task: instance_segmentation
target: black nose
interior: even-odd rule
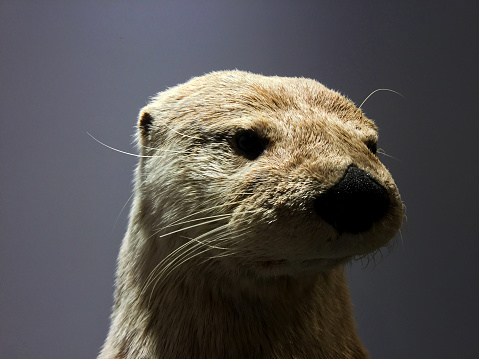
[[[315,210],[320,217],[331,225],[339,232],[359,233],[370,229],[373,223],[383,217],[389,206],[389,199],[385,188],[380,184],[368,173],[356,167],[351,166],[346,171],[344,176],[341,180],[315,200],[314,206]]]

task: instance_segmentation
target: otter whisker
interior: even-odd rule
[[[233,205],[242,203],[241,201],[237,201],[235,202],[231,202],[225,203],[215,206],[206,208],[195,212],[180,218],[180,219],[176,220],[165,226],[160,229],[161,230],[175,225],[179,222],[196,215],[206,212],[210,212],[216,209],[231,206]],[[211,202],[211,201],[219,199],[221,197],[217,196],[219,197],[212,198],[206,201],[205,203]]]
[[[161,266],[154,267],[156,272],[150,279],[144,289],[148,286],[155,280],[155,284],[154,284],[150,294],[150,301],[156,286],[160,278],[165,278],[177,268],[187,261],[188,261],[206,252],[210,251],[210,248],[204,248],[204,243],[195,238],[188,242],[184,245],[179,248],[185,249],[189,246],[191,247],[186,250],[182,251],[174,251],[177,256],[172,256],[168,264],[166,260],[169,256],[160,262],[161,265],[166,264],[162,269]],[[212,232],[222,228],[219,227],[209,232]]]
[[[405,100],[405,96],[404,96],[400,93],[391,89],[384,88],[380,88],[375,90],[368,95],[358,108],[359,109],[361,109],[364,104],[371,96],[377,92],[382,91],[386,91],[394,93],[404,98]]]
[[[222,233],[216,233],[215,237],[209,238],[205,241],[201,242],[210,247],[210,248],[224,250],[222,251],[227,251],[231,249],[231,246],[240,242],[238,240],[233,242],[232,240],[244,234],[240,232],[246,232],[246,229],[239,229],[241,230],[230,231]],[[228,247],[220,247],[219,245],[226,242],[228,243]],[[199,240],[196,237],[195,240]]]
[[[208,238],[205,240],[200,240],[199,237],[194,238],[184,237],[182,238],[185,238],[190,239],[195,242],[196,242],[200,245],[204,245],[202,246],[207,247],[210,249],[226,250],[227,248],[222,247],[218,246],[219,243],[217,242],[220,242],[215,240],[217,239],[216,237],[209,239]],[[210,244],[212,243],[217,243],[215,244]],[[222,227],[217,227],[220,228]],[[220,238],[219,236],[218,239]]]
[[[180,225],[199,221],[208,219],[219,218],[221,217],[226,218],[232,215],[233,214],[222,214],[216,215],[197,218],[185,221],[179,222],[180,221],[187,218],[195,215],[202,212],[209,211],[229,205],[233,204],[242,203],[239,201],[227,204],[217,206],[206,209],[193,214],[188,215],[177,221],[175,221],[165,226],[160,229],[161,230],[171,227]],[[255,211],[250,211],[248,212],[242,212],[245,213],[250,213]]]
[[[229,216],[232,216],[232,214],[229,214],[228,216],[214,219],[193,225],[181,228],[177,230],[169,232],[165,234],[159,235],[159,238],[161,238],[180,232],[189,229],[216,222],[220,221],[228,217]]]
[[[161,123],[161,125],[167,128],[173,132],[178,134],[183,137],[194,139],[201,140],[201,137],[198,137],[187,135],[178,131],[164,123]]]
[[[148,277],[146,282],[141,292],[143,294],[147,287],[150,286],[153,281],[157,282],[160,277],[164,277],[176,269],[180,265],[189,260],[208,251],[212,248],[217,249],[226,249],[217,246],[213,246],[207,242],[214,242],[217,244],[231,240],[227,233],[220,233],[216,238],[205,241],[199,241],[204,237],[208,236],[228,227],[225,225],[216,228],[190,240],[172,252],[159,263],[152,271]],[[193,252],[203,247],[209,247],[198,253]],[[188,256],[180,262],[178,262],[179,259],[184,257]],[[156,285],[155,283],[152,290],[153,291]],[[222,239],[226,237],[226,240]],[[163,269],[159,269],[163,266]]]
[[[148,277],[144,288],[148,287],[151,284],[152,280],[156,280],[157,275],[158,276],[162,273],[154,274],[153,273],[159,270],[164,265],[169,262],[162,270],[162,271],[166,269],[171,265],[179,258],[187,254],[196,247],[205,246],[208,245],[203,242],[199,240],[204,237],[223,229],[227,227],[227,225],[222,225],[224,226],[217,227],[187,242],[179,247],[175,250],[168,254],[153,270]],[[189,246],[191,246],[188,250],[184,251]],[[190,245],[194,243],[193,246]],[[155,278],[151,277],[153,275]]]
[[[201,251],[193,254],[180,261],[176,261],[170,264],[175,264],[171,267],[167,266],[155,276],[155,282],[150,293],[148,304],[148,306],[149,306],[156,287],[159,282],[160,279],[164,279],[167,277],[175,270],[183,264],[197,256],[198,256],[208,251],[208,249],[204,249]],[[197,246],[194,250],[199,249]]]
[[[168,149],[162,148],[152,147],[144,145],[141,145],[141,148],[144,148],[152,150],[158,150],[163,152],[167,152],[181,154],[188,154],[193,152],[191,151],[184,151]],[[161,157],[159,156],[154,156],[157,157]]]
[[[155,266],[146,279],[142,289],[140,292],[140,296],[142,296],[145,292],[147,287],[155,280],[157,274],[156,273],[165,263],[172,259],[175,255],[194,242],[193,240],[182,245],[170,253],[162,260]]]
[[[192,239],[179,247],[167,255],[164,259],[160,261],[150,273],[141,291],[142,296],[148,287],[160,277],[162,272],[167,268],[175,263],[175,261],[188,253],[193,249],[203,245]]]
[[[227,218],[231,216],[231,214],[221,214],[219,215],[209,216],[197,218],[185,221],[179,222],[174,222],[168,225],[161,228],[161,230],[172,227],[190,223],[206,220],[210,219],[219,218]]]
[[[215,209],[221,208],[227,206],[231,206],[229,205],[241,203],[242,202],[238,201],[236,202],[228,203],[212,207],[207,208],[203,210],[187,215],[175,221],[174,221],[167,225],[161,228],[161,230],[169,227],[177,225],[179,222],[196,215],[204,212],[211,211]],[[228,214],[221,214],[224,215],[230,215]],[[208,217],[203,217],[206,218]]]
[[[203,247],[201,243],[197,243],[191,247],[187,252],[182,253],[182,255],[177,258],[163,269],[159,274],[158,272],[158,277],[166,277],[184,263],[200,255],[209,251],[211,249]],[[197,241],[192,241],[195,242]]]
[[[202,248],[201,245],[204,242],[199,242],[194,245],[187,251],[178,256],[174,262],[172,262],[164,268],[157,274],[156,279],[165,278],[171,273],[183,264],[188,261],[192,259],[210,251],[210,248]],[[213,240],[219,244],[225,242],[230,242],[230,237],[226,232],[221,235]],[[205,258],[202,262],[203,263],[214,258],[214,256],[209,258]],[[193,241],[197,241],[196,237]],[[181,258],[181,261],[177,261]]]
[[[393,156],[386,154],[384,150],[381,148],[380,147],[377,151],[378,154],[386,156],[395,160],[400,161],[400,160]]]
[[[112,233],[115,228],[120,217],[127,205],[133,197],[136,194],[133,192],[123,206],[115,221],[114,225],[112,229]]]
[[[400,228],[398,232],[399,233],[399,237],[401,241],[401,245],[404,246],[404,242],[402,234],[402,230]]]
[[[159,238],[162,238],[182,231],[200,226],[220,221],[234,215],[234,213],[230,213],[232,214],[228,214],[215,216],[208,217],[210,218],[214,218],[214,219],[189,226],[178,229],[159,236]],[[258,211],[256,210],[252,210],[250,211],[245,211],[241,213],[254,213]],[[190,222],[194,221],[193,219],[192,221],[188,221]],[[215,218],[215,217],[219,217],[220,218]]]
[[[226,225],[218,227],[197,237],[192,239],[188,242],[182,245],[169,254],[161,261],[155,267],[151,272],[147,279],[145,285],[141,291],[142,295],[146,289],[150,284],[153,279],[153,276],[157,277],[154,273],[163,265],[167,262],[170,261],[174,262],[174,258],[177,254],[177,259],[189,252],[184,250],[195,241],[199,247],[200,245],[207,246],[213,249],[224,249],[216,246],[212,246],[205,242],[199,241],[204,237],[212,234],[223,228],[226,228]],[[204,222],[201,224],[206,224],[214,221],[208,221],[209,222]],[[149,239],[156,235],[154,234],[147,238]]]
[[[140,155],[131,153],[117,149],[106,144],[100,141],[93,136],[89,133],[87,132],[88,135],[97,142],[102,145],[110,149],[120,153],[136,157],[143,158],[147,158],[158,157],[160,156],[156,156]]]
[[[205,258],[205,262],[208,260],[226,257],[227,256],[235,255],[241,253],[240,251],[236,250],[233,249],[235,248],[225,248],[225,250],[222,254],[218,254],[207,258]],[[231,246],[241,242],[243,240],[238,240],[233,242],[230,240],[232,240],[239,237],[241,238],[244,234],[249,231],[244,230],[245,233],[242,233],[239,234],[235,236],[231,236],[227,237],[228,242]]]
[[[140,158],[152,158],[163,157],[160,155],[141,155],[132,153],[117,149],[102,142],[96,138],[88,132],[86,132],[91,138],[100,144],[114,151],[124,154]],[[145,146],[141,146],[144,148],[147,148],[159,150],[165,152],[170,152],[174,153],[183,154],[186,152],[184,151],[177,151],[168,149],[160,148],[153,148]]]
[[[148,302],[148,306],[149,306],[156,287],[160,278],[164,277],[164,274],[168,268],[176,264],[178,259],[182,257],[196,248],[199,248],[199,244],[193,240],[188,242],[183,246],[179,247],[185,250],[189,245],[193,244],[193,246],[186,251],[182,252],[177,252],[180,254],[176,258],[173,256],[169,259],[174,259],[171,261],[165,261],[166,258],[159,263],[159,264],[150,275],[154,274],[150,279],[145,285],[142,291],[142,294],[153,282],[153,286],[151,290]],[[162,268],[162,267],[166,263],[168,264]]]

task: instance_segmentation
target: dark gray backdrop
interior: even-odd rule
[[[395,158],[382,157],[395,178],[407,207],[407,221],[393,251],[366,268],[357,262],[348,270],[360,335],[375,358],[479,358],[479,280],[478,111],[478,2],[300,1],[197,1],[131,2],[118,1],[80,2],[0,1],[1,214],[0,271],[0,358],[94,358],[106,336],[112,299],[115,261],[126,224],[127,210],[120,212],[130,195],[134,158],[108,150],[92,140],[86,132],[119,149],[134,151],[131,144],[137,112],[152,94],[211,70],[236,68],[271,75],[311,77],[346,94],[358,104],[373,90],[386,87],[402,93],[407,99],[385,92],[377,93],[362,108],[380,126],[380,147]]]

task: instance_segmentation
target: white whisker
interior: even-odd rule
[[[384,150],[380,148],[377,151],[378,154],[386,156],[395,160],[400,161],[400,160],[393,156],[386,154]]]
[[[178,229],[179,230],[172,231],[165,234],[160,235],[159,238],[161,238],[180,232],[189,229],[212,223],[220,221],[226,218],[227,217],[221,217],[223,218],[219,218],[204,222],[193,225]],[[231,214],[227,215],[229,216],[233,215]]]
[[[200,139],[202,138],[198,137],[187,135],[176,130],[169,126],[164,123],[160,124],[163,126],[164,126],[173,132],[178,134],[183,137],[194,139],[197,139],[202,140]]]
[[[162,229],[170,227],[178,224],[178,222],[182,221],[195,215],[216,209],[225,207],[237,204],[242,203],[242,201],[234,201],[236,202],[231,202],[225,203],[215,206],[206,208],[202,210],[192,213],[181,218],[173,222],[166,226],[161,228]],[[221,198],[218,196],[218,197],[210,199],[204,203],[207,203],[214,200]],[[241,194],[252,194],[250,193],[238,193]]]
[[[123,206],[120,212],[117,217],[113,227],[112,229],[112,233],[113,232],[115,228],[120,217],[127,205],[130,201],[131,200],[135,193],[133,192]]]
[[[102,145],[110,149],[120,153],[132,156],[142,158],[146,158],[157,157],[159,156],[154,156],[140,155],[131,153],[114,148],[100,141],[93,136],[89,133],[87,132],[88,135],[97,142]]]
[[[152,295],[160,278],[164,279],[177,268],[187,261],[199,256],[202,254],[214,249],[225,251],[231,251],[231,240],[242,235],[245,230],[234,231],[237,234],[232,236],[233,233],[223,233],[224,229],[228,228],[227,224],[217,227],[194,238],[186,238],[190,240],[167,255],[164,259],[159,262],[151,272],[146,281],[141,291],[141,295],[143,295],[149,286],[154,282],[155,282],[151,291],[148,303],[150,303]],[[220,247],[220,243],[229,243],[228,248]],[[216,234],[213,238],[210,236]],[[210,259],[214,258],[213,255]],[[237,244],[239,241],[235,241]]]
[[[371,96],[377,92],[382,91],[386,91],[394,93],[404,98],[405,100],[405,96],[404,96],[400,93],[391,89],[383,88],[379,88],[381,89],[377,89],[370,93],[366,98],[361,104],[358,108],[359,109],[361,109],[364,104]]]
[[[230,214],[223,214],[219,215],[209,216],[205,217],[197,218],[181,222],[173,223],[169,225],[162,228],[163,229],[169,228],[175,226],[181,225],[194,222],[216,218],[226,218],[232,215]]]

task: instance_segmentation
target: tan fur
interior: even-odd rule
[[[142,156],[137,169],[134,200],[128,229],[119,256],[115,300],[110,331],[99,358],[145,359],[150,358],[364,358],[368,356],[356,333],[343,264],[356,257],[368,254],[387,244],[399,229],[402,219],[402,206],[398,191],[390,174],[365,144],[377,141],[377,127],[350,101],[313,80],[301,78],[266,77],[238,71],[211,73],[160,93],[141,111],[138,140]],[[339,181],[350,164],[366,171],[386,188],[391,204],[385,216],[367,231],[359,234],[339,233],[315,213],[312,204],[315,198]],[[240,155],[231,139],[240,129],[252,129],[270,141],[263,154],[252,161]]]

